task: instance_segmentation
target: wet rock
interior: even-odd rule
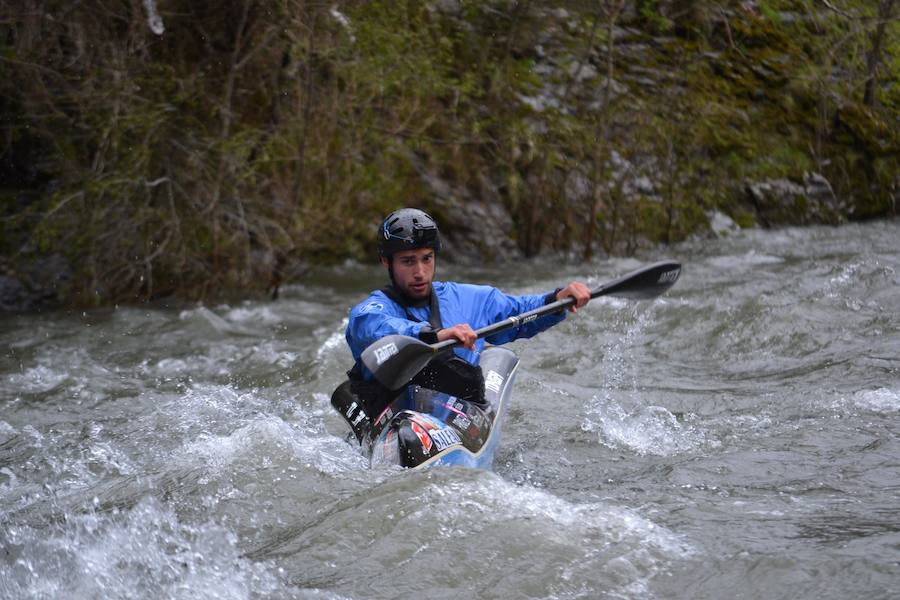
[[[502,202],[495,183],[483,174],[476,175],[477,189],[471,190],[453,185],[432,171],[420,157],[410,153],[409,159],[429,193],[432,214],[439,223],[442,234],[442,254],[451,260],[465,263],[497,261],[520,257],[522,253],[514,240],[514,222]]]
[[[0,275],[0,311],[14,312],[27,309],[28,299],[28,293],[24,285],[17,278],[6,275]]]
[[[503,260],[519,256],[520,252],[513,239],[514,225],[511,217],[500,203],[483,201],[474,198],[466,191],[451,189],[445,181],[435,179],[430,182],[433,190],[442,190],[433,196],[433,202],[436,208],[435,217],[439,222],[442,229],[443,254],[453,261],[464,263]]]
[[[444,244],[444,253],[452,260],[465,263],[505,260],[521,256],[521,252],[513,239],[514,225],[512,218],[499,202],[483,201],[472,197],[466,192],[457,192],[453,194],[443,194],[434,196],[442,229],[448,232],[443,236]]]
[[[784,225],[837,224],[845,222],[848,215],[848,205],[837,198],[828,180],[819,173],[805,173],[800,183],[783,178],[745,184],[745,197],[755,209],[758,223],[767,227]]]
[[[574,62],[568,66],[568,73],[571,78],[578,83],[582,83],[596,78],[598,75],[596,68],[589,62]]]
[[[14,268],[8,265],[0,265],[0,312],[22,312],[55,306],[66,296],[72,277],[67,261],[60,255],[55,254]]]
[[[707,213],[707,217],[709,220],[709,229],[712,237],[719,238],[725,237],[731,235],[740,231],[740,226],[732,219],[727,215],[718,211],[712,211]]]
[[[441,14],[454,17],[461,17],[462,13],[462,4],[460,0],[435,0],[428,5],[429,9],[436,11]]]
[[[451,252],[455,251],[462,260],[476,262],[506,260],[522,255],[512,236],[514,227],[512,218],[500,205],[476,201],[459,208],[453,221],[453,235],[451,239]]]
[[[53,305],[57,302],[57,296],[52,291],[31,288],[15,275],[0,275],[0,312],[24,312],[34,310]]]

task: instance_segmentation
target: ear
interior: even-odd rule
[[[381,262],[384,267],[389,269],[391,265],[388,258],[382,256],[380,259]]]

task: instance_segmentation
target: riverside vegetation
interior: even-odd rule
[[[433,213],[446,233],[450,259],[500,259],[559,251],[577,257],[633,253],[644,244],[673,242],[709,230],[711,215],[726,214],[741,226],[844,222],[896,214],[900,164],[900,0],[711,0],[481,1],[123,0],[21,0],[0,7],[0,306],[30,309],[48,303],[95,305],[161,298],[205,298],[230,290],[269,290],[302,274],[302,265],[349,259],[372,260],[372,234],[380,216],[401,205],[419,205]]]

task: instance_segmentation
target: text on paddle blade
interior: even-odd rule
[[[395,343],[391,342],[381,347],[374,350],[376,361],[379,366],[382,364],[392,356],[398,353],[398,349]]]

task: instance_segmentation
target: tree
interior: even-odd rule
[[[878,13],[875,28],[871,37],[871,45],[866,57],[866,75],[863,98],[863,103],[868,106],[874,106],[876,102],[876,93],[878,78],[878,72],[883,60],[886,34],[889,25],[893,17],[893,12],[896,5],[896,0],[879,0]]]

